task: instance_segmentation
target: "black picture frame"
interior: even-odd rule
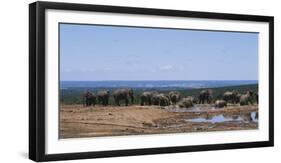
[[[46,2],[35,2],[29,5],[29,159],[36,161],[50,161],[61,160],[82,159],[108,157],[125,156],[155,154],[200,151],[216,150],[259,147],[268,147],[274,145],[274,113],[273,109],[274,105],[274,55],[274,18],[270,16],[244,15],[236,14],[215,13],[205,12],[184,11],[160,9],[125,7],[81,4]],[[53,9],[75,11],[87,11],[132,14],[153,15],[167,16],[184,17],[232,20],[263,22],[269,22],[269,105],[269,141],[255,142],[206,145],[168,147],[164,147],[145,149],[119,150],[112,151],[86,152],[81,153],[51,154],[46,154],[45,151],[45,83],[45,18],[45,11],[48,9]]]

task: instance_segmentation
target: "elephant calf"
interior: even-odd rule
[[[224,100],[217,100],[215,103],[215,108],[220,108],[227,107],[227,102]]]
[[[123,100],[125,101],[125,105],[128,106],[129,102],[129,99],[131,99],[131,103],[133,104],[134,102],[134,94],[133,89],[125,88],[121,89],[118,89],[114,91],[112,95],[113,95],[116,105],[120,106],[120,101]]]
[[[187,108],[195,106],[194,105],[193,100],[194,102],[194,98],[191,96],[189,96],[184,98],[180,101],[179,106],[181,108]]]
[[[246,105],[250,104],[248,103],[253,104],[253,92],[251,91],[247,91],[247,93],[243,95],[241,95],[240,100],[240,104],[241,106]]]

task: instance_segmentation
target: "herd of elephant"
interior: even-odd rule
[[[236,104],[245,105],[253,104],[254,98],[258,104],[258,93],[254,93],[253,91],[248,91],[244,94],[241,94],[236,91],[228,91],[223,94],[221,99],[213,101],[212,89],[207,90],[202,90],[198,97],[189,96],[183,97],[180,92],[176,91],[172,91],[166,94],[162,93],[159,93],[155,91],[145,91],[140,94],[140,105],[151,105],[168,106],[172,104],[174,105],[176,104],[182,108],[187,108],[192,107],[196,104],[211,104],[213,103],[216,108],[226,107],[228,103]],[[83,106],[89,106],[97,104],[101,104],[105,106],[109,104],[109,100],[110,96],[112,96],[116,105],[120,107],[120,102],[124,102],[127,107],[129,103],[134,104],[134,93],[133,89],[129,88],[125,88],[121,89],[117,89],[111,93],[107,90],[103,90],[99,91],[95,94],[88,91],[83,95]]]
[[[98,103],[103,105],[105,106],[109,104],[110,92],[111,91],[105,90],[100,90],[102,91],[98,91],[96,95],[95,94],[88,91],[83,95],[83,105],[89,106],[94,105]],[[132,104],[133,102],[134,104],[134,93],[132,89],[125,88],[123,89],[118,89],[113,92],[112,95],[114,98],[115,104],[119,106],[120,106],[120,101],[124,101],[126,106],[128,106],[129,102],[130,99]]]

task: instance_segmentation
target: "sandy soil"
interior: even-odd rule
[[[215,109],[208,105],[200,105],[195,108],[187,109],[182,109],[171,106],[162,109],[158,106],[137,106],[137,105],[125,107],[107,106],[84,107],[80,105],[61,105],[60,110],[60,138],[74,138],[83,137],[106,136],[150,134],[171,133],[194,132],[216,131],[229,130],[238,130],[257,129],[258,125],[257,121],[252,121],[251,116],[251,112],[258,112],[258,108],[257,105],[249,106],[232,106],[225,108]],[[218,115],[222,115],[226,118],[234,119],[223,122],[213,122],[207,121],[202,122],[192,121],[193,118],[210,119]]]

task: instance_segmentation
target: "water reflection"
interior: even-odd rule
[[[253,122],[257,123],[258,121],[258,113],[256,112],[251,112],[247,114],[237,115],[227,115],[221,114],[212,116],[210,115],[204,116],[206,117],[200,117],[191,119],[187,119],[184,121],[193,122],[200,122],[213,123],[230,122]]]

